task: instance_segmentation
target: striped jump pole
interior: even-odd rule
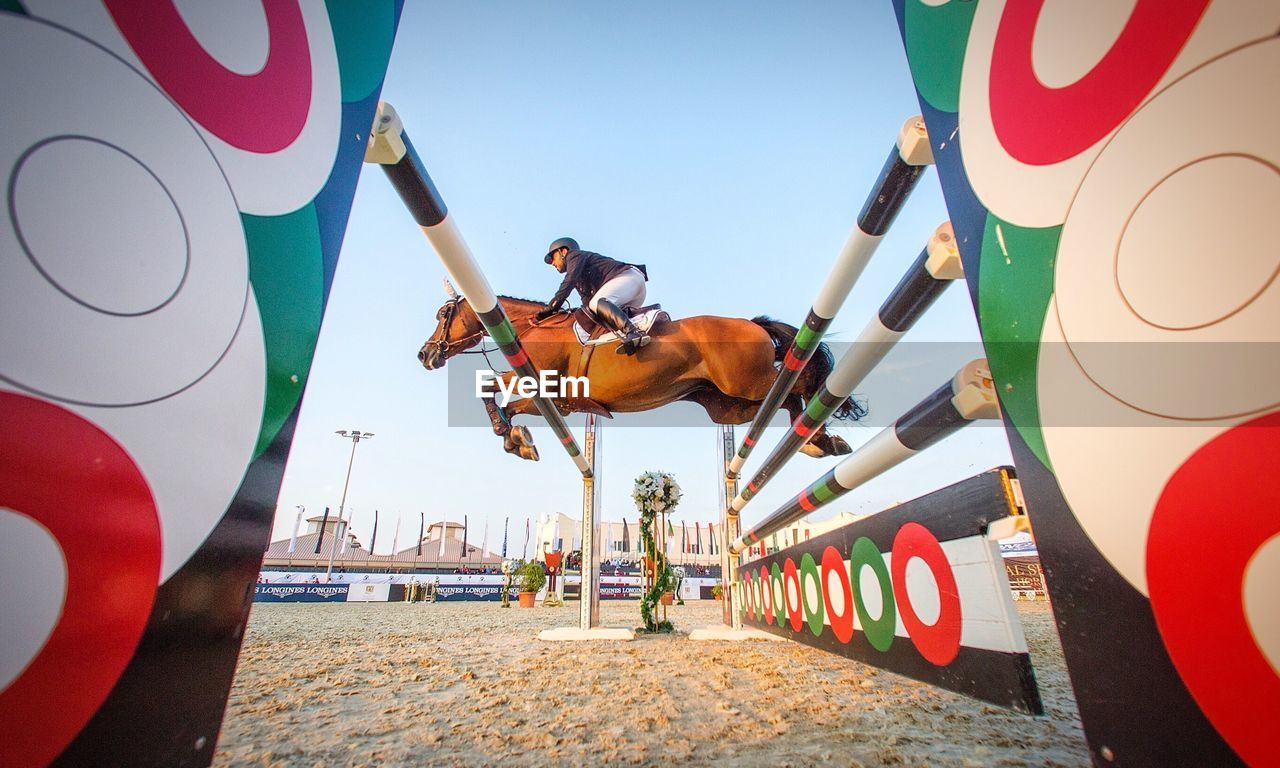
[[[989,367],[985,358],[967,363],[954,377],[855,452],[753,528],[740,535],[730,546],[731,554],[738,555],[750,547],[927,448],[974,420],[999,418],[999,409]]]
[[[937,227],[924,249],[828,377],[821,390],[810,400],[806,409],[793,423],[789,432],[775,448],[749,482],[731,502],[730,514],[737,514],[813,436],[846,401],[857,387],[953,281],[963,277],[963,269],[950,221]]]
[[[750,425],[729,468],[729,477],[738,477],[743,465],[771,419],[817,349],[820,341],[871,257],[917,183],[926,166],[934,162],[923,118],[917,115],[905,122],[872,191],[867,198],[857,220],[818,295],[783,360],[783,366]]]
[[[537,378],[538,370],[532,364],[495,294],[465,242],[412,144],[394,108],[386,102],[379,102],[364,161],[379,164],[439,256],[449,274],[518,376]],[[536,395],[532,400],[584,477],[591,477],[592,471],[563,418],[552,402]]]

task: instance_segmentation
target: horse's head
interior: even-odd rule
[[[471,309],[465,298],[454,296],[442,305],[436,314],[438,325],[434,333],[424,344],[417,356],[426,369],[433,370],[442,367],[450,357],[474,346],[483,338],[485,331],[478,317]]]

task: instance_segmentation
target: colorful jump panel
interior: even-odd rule
[[[1086,736],[1095,765],[1280,765],[1273,724],[1280,721],[1280,547],[1280,352],[1280,290],[1272,241],[1280,194],[1280,106],[1273,80],[1280,67],[1280,4],[1198,0],[1161,3],[928,2],[896,0],[894,4],[968,281],[1040,554]]]
[[[272,2],[254,13],[182,13],[170,2],[24,0],[0,10],[0,75],[4,104],[0,151],[6,213],[0,239],[0,582],[16,577],[41,588],[0,589],[0,763],[8,768],[50,765],[201,766],[212,760],[284,468],[347,222],[368,128],[380,92],[401,8],[399,1],[344,4]]]
[[[1042,708],[1027,649],[996,543],[985,538],[988,525],[1015,512],[1010,483],[1011,469],[998,468],[740,566],[738,592],[744,596],[739,611],[744,625],[1022,712],[1040,715]]]

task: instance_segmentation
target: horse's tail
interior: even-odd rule
[[[817,349],[802,373],[794,389],[806,402],[819,391],[834,367],[834,358],[826,342],[820,342]],[[794,340],[798,328],[763,315],[752,318],[752,322],[763,328],[769,335],[775,346],[775,362],[781,363]],[[851,396],[834,412],[833,417],[838,420],[858,420],[867,415],[867,409]]]

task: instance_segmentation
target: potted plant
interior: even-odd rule
[[[518,574],[521,579],[521,590],[518,594],[519,605],[523,608],[535,607],[535,600],[537,592],[546,584],[546,576],[542,564],[536,561],[531,561],[520,568]]]
[[[712,592],[713,599],[719,601],[723,599],[723,587],[719,584],[715,584],[717,585],[713,585],[711,592]]]

